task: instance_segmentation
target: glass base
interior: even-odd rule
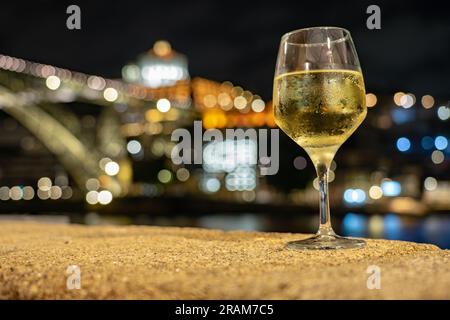
[[[361,248],[365,246],[365,241],[358,239],[348,238],[342,237],[335,235],[314,235],[316,236],[302,240],[294,241],[287,243],[287,248],[297,250],[325,250],[340,249]]]

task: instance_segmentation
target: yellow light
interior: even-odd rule
[[[148,122],[158,122],[163,120],[163,115],[158,110],[154,109],[151,109],[146,112],[145,116]]]
[[[231,109],[233,106],[232,100],[228,94],[226,93],[220,93],[218,96],[218,102],[221,108],[226,111]]]
[[[52,186],[50,189],[50,198],[54,200],[59,199],[62,195],[62,191],[60,187],[58,186]]]
[[[38,188],[44,191],[49,191],[51,186],[52,186],[52,182],[51,182],[50,178],[46,177],[43,177],[38,180]]]
[[[179,117],[179,113],[177,109],[171,108],[166,114],[165,119],[169,121],[176,121]]]
[[[215,110],[217,111],[204,112],[203,115],[203,125],[205,129],[222,128],[226,127],[227,121],[227,117],[226,117],[224,112],[220,110]]]
[[[371,198],[376,200],[382,198],[383,194],[381,187],[377,186],[371,186],[369,190],[369,195]]]
[[[35,194],[34,189],[30,186],[25,186],[22,191],[23,191],[23,199],[25,200],[29,200],[33,199]]]
[[[235,105],[236,109],[241,110],[245,108],[247,104],[247,100],[242,96],[239,96],[234,99],[234,107]]]
[[[424,108],[428,109],[433,107],[435,102],[434,98],[430,95],[424,95],[421,100],[421,102]]]
[[[159,111],[164,113],[169,111],[171,107],[171,104],[169,100],[164,98],[158,100],[156,106]]]
[[[118,174],[120,170],[120,168],[119,164],[113,161],[109,161],[105,166],[105,172],[110,176],[114,176]]]
[[[402,105],[401,102],[401,98],[406,94],[402,92],[398,92],[394,94],[394,101],[397,106],[401,106]]]
[[[156,55],[161,56],[166,56],[171,53],[171,46],[169,42],[164,40],[158,40],[160,41],[156,41],[153,47],[153,50]]]
[[[19,186],[15,186],[10,189],[10,195],[9,195],[12,200],[17,200],[15,201],[22,199],[23,194],[22,190]]]
[[[163,169],[159,171],[157,176],[159,181],[163,183],[168,183],[170,182],[172,178],[172,174],[169,170],[165,169]]]
[[[95,191],[99,189],[100,185],[100,183],[98,179],[94,178],[91,178],[87,180],[85,184],[87,190],[91,191]]]
[[[160,157],[161,156],[164,154],[164,142],[160,141],[161,140],[157,140],[152,144],[151,149],[152,153],[155,155]]]
[[[72,193],[72,188],[68,186],[64,186],[63,188],[62,186],[62,199],[69,199],[72,197],[73,191]]]
[[[98,201],[98,192],[96,191],[89,191],[86,195],[86,202],[87,202],[92,205],[96,204]]]
[[[183,182],[187,181],[189,179],[190,175],[189,171],[188,170],[184,168],[181,168],[176,171],[176,175],[177,179]]]
[[[216,106],[217,100],[215,96],[211,94],[207,94],[209,95],[205,95],[203,99],[203,104],[208,108],[212,108]]]
[[[90,76],[87,81],[88,86],[92,89],[97,90],[103,90],[106,84],[106,82],[103,78],[96,76]]]
[[[37,192],[38,197],[42,200],[47,200],[50,196],[50,190],[46,190],[38,189]]]
[[[107,190],[104,190],[98,193],[98,202],[103,205],[106,205],[110,203],[113,199],[112,193],[111,192]]]
[[[56,90],[60,87],[61,83],[61,81],[59,77],[52,75],[46,79],[46,86],[51,90]]]
[[[433,163],[437,164],[441,164],[445,159],[445,157],[442,151],[438,150],[436,150],[432,152],[431,158]]]
[[[375,106],[377,102],[377,98],[375,94],[371,93],[367,93],[369,94],[366,94],[366,104],[368,108],[373,107]]]
[[[160,123],[149,123],[147,127],[147,132],[148,134],[153,135],[159,134],[161,133],[163,129],[163,125]],[[155,111],[157,111],[159,113],[156,109]]]
[[[112,161],[110,158],[106,157],[104,158],[102,158],[99,162],[99,166],[103,171],[105,168],[106,164]]]
[[[384,227],[384,218],[378,215],[375,215],[370,218],[368,223],[368,227],[370,234],[370,236],[375,237],[380,237],[383,235]]]
[[[10,191],[9,187],[5,186],[1,186],[3,187],[0,187],[0,200],[6,201],[10,199],[10,195],[9,197]]]
[[[438,184],[437,180],[433,177],[427,177],[424,182],[424,188],[428,191],[433,191],[437,188]]]
[[[103,95],[106,101],[113,102],[117,100],[118,98],[118,93],[116,89],[109,87],[104,90]]]
[[[234,87],[233,87],[231,91],[232,96],[235,97],[242,95],[244,91],[242,87],[238,86]]]
[[[254,112],[262,112],[265,108],[265,102],[261,99],[256,99],[252,102],[251,107]]]

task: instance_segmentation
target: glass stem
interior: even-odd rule
[[[318,164],[316,167],[317,175],[318,175],[320,198],[320,222],[319,229],[317,233],[319,235],[335,235],[331,225],[329,204],[328,187],[328,178],[329,166],[324,164]]]

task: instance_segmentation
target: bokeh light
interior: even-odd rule
[[[377,103],[377,99],[376,95],[372,93],[368,93],[367,95],[366,93],[366,103],[367,107],[374,107]]]
[[[171,104],[169,100],[165,98],[163,98],[158,100],[156,106],[159,111],[165,113],[169,111],[171,107]]]
[[[424,181],[424,188],[428,191],[433,191],[437,188],[438,184],[437,180],[433,177],[427,177]]]
[[[411,147],[411,143],[409,139],[405,137],[402,137],[398,139],[396,143],[397,149],[402,152],[404,152],[408,151]]]
[[[61,83],[61,82],[60,78],[54,75],[50,75],[46,80],[46,86],[51,90],[56,90],[60,87]]]
[[[442,136],[437,136],[434,141],[434,142],[436,149],[441,150],[443,150],[447,148],[448,146],[448,141],[446,137]]]
[[[440,164],[445,161],[445,156],[443,152],[439,150],[436,150],[432,152],[431,158],[433,163],[436,164]]]
[[[109,87],[104,90],[103,95],[106,101],[113,102],[117,100],[118,98],[118,93],[116,89]]]

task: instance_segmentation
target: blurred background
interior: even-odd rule
[[[175,165],[170,157],[174,144],[169,137],[175,128],[184,128],[193,131],[193,120],[203,120],[203,128],[275,128],[271,103],[273,75],[280,38],[285,32],[304,27],[329,25],[347,28],[352,34],[362,66],[367,90],[368,115],[363,124],[338,152],[330,174],[332,221],[336,231],[343,235],[406,240],[431,243],[450,249],[450,118],[449,89],[450,23],[445,5],[435,2],[377,1],[381,9],[381,30],[369,30],[366,25],[368,2],[304,1],[241,2],[200,0],[179,2],[103,1],[13,1],[2,3],[0,13],[0,219],[27,219],[67,223],[100,224],[142,224],[307,233],[316,231],[318,223],[318,194],[314,168],[303,150],[280,131],[280,171],[274,176],[262,176],[256,166],[239,157],[240,144],[236,143],[238,160],[225,166],[223,160],[207,153],[208,144],[204,143],[203,165]],[[81,30],[68,30],[66,8],[73,3],[81,8]]]

